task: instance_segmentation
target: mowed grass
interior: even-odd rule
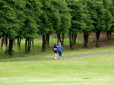
[[[85,57],[69,59],[53,60],[35,61],[28,61],[10,62],[0,62],[0,85],[114,85],[114,54],[111,54],[107,55],[102,55]]]

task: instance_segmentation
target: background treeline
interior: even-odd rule
[[[22,38],[23,39],[25,39],[25,53],[29,53],[31,48],[31,44],[35,43],[34,42],[34,39],[38,37],[38,35],[42,35],[42,51],[44,52],[46,48],[47,45],[49,45],[49,38],[51,33],[56,33],[57,35],[57,42],[61,42],[63,46],[64,44],[64,40],[65,34],[69,34],[70,48],[73,49],[73,48],[76,43],[77,34],[81,32],[82,33],[84,33],[83,38],[84,36],[84,47],[87,47],[88,39],[90,32],[93,31],[96,33],[96,38],[97,42],[96,45],[100,44],[99,43],[99,38],[101,30],[102,31],[107,31],[107,37],[110,41],[111,37],[111,34],[114,30],[114,0],[0,0],[0,28],[1,44],[1,50],[2,48],[3,42],[6,43],[6,47],[8,48],[8,54],[12,54],[13,50],[13,45],[15,38],[17,41],[18,47],[20,48]]]

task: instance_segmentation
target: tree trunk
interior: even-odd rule
[[[75,33],[74,36],[74,46],[76,43],[77,33]]]
[[[30,39],[26,39],[25,44],[25,52],[26,54],[30,53],[31,44],[31,40]]]
[[[21,39],[19,38],[17,38],[17,44],[19,49],[20,49]]]
[[[17,45],[20,50],[19,42],[19,38],[17,38]]]
[[[27,47],[28,39],[26,39],[25,42],[25,53],[27,53]]]
[[[6,46],[7,49],[7,44],[8,44],[7,40],[7,36],[8,35],[4,36],[4,43]]]
[[[31,44],[31,40],[28,40],[28,47],[27,52],[30,53]]]
[[[49,38],[50,34],[48,34],[50,33],[46,34],[46,43],[48,47],[49,45]]]
[[[6,49],[8,44],[8,39],[6,35]]]
[[[62,34],[62,40],[61,44],[63,47],[64,43],[64,34]]]
[[[73,43],[74,37],[74,33],[72,33],[72,44],[74,47],[74,41]]]
[[[70,31],[69,33],[69,38],[70,44],[70,48],[73,49],[72,37],[72,33]]]
[[[5,36],[1,37],[1,49],[2,49],[4,41],[4,37]]]
[[[13,39],[13,44],[15,44],[15,39]]]
[[[13,49],[12,51],[13,47],[13,39],[10,39],[9,42],[9,47],[8,54],[11,55],[12,55]]]
[[[100,45],[99,44],[99,43],[100,31],[96,31],[96,41],[97,39],[96,46]]]
[[[32,48],[34,48],[34,39],[32,39]]]
[[[107,38],[110,42],[111,40],[111,34],[112,32],[111,31],[107,31]]]
[[[3,44],[5,44],[7,49],[7,36],[3,36],[2,38],[1,36],[1,50],[3,46]]]
[[[109,37],[109,41],[111,41],[111,34],[112,32],[110,30]]]
[[[42,52],[44,52],[46,48],[46,35],[42,35]]]
[[[84,47],[87,47],[88,40],[89,34],[90,33],[84,32]]]
[[[57,43],[61,42],[61,38],[60,33],[57,33],[57,40],[58,38]]]
[[[109,31],[107,31],[107,40],[109,40]]]

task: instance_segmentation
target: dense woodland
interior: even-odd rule
[[[76,43],[77,34],[79,33],[83,33],[84,41],[84,47],[87,47],[88,39],[90,32],[95,32],[96,34],[96,41],[97,39],[96,45],[100,44],[99,43],[99,38],[101,30],[102,31],[106,31],[107,33],[107,37],[110,41],[111,39],[111,34],[114,30],[114,0],[0,0],[0,28],[1,46],[1,50],[4,42],[5,43],[7,48],[8,48],[8,54],[12,54],[13,48],[13,42],[16,38],[19,49],[20,47],[22,38],[23,39],[25,39],[25,53],[29,53],[31,48],[31,43],[35,41],[33,40],[36,38],[40,35],[42,35],[42,51],[44,52],[46,48],[47,45],[49,45],[50,35],[50,34],[55,33],[57,34],[57,42],[61,42],[64,46],[64,42],[65,34],[69,34],[69,44],[71,49],[73,49],[73,48]]]

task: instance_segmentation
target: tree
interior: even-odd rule
[[[19,1],[15,0],[5,1],[7,0],[3,1],[5,0],[1,0],[0,3],[1,1],[0,6],[1,6],[0,9],[0,14],[1,12],[0,16],[1,20],[0,18],[0,32],[2,33],[0,33],[2,36],[6,36],[9,37],[9,45],[8,54],[12,54],[13,50],[13,40],[16,36],[17,35],[17,31],[21,25],[19,23],[19,19],[17,18],[16,9],[17,11],[16,7],[17,3],[15,3]]]
[[[41,11],[41,6],[42,6],[40,2],[37,0],[24,0],[26,1],[25,5],[25,9],[23,11],[24,13],[23,17],[24,15],[24,24],[21,29],[22,31],[23,29],[22,33],[25,39],[26,39],[25,42],[25,53],[30,53],[31,43],[32,40],[38,36],[37,34],[40,20],[39,18],[42,12]]]
[[[84,33],[84,47],[87,47],[88,40],[89,34],[92,30],[94,30],[93,20],[90,18],[92,18],[91,13],[93,10],[91,9],[91,5],[93,5],[92,0],[83,0],[82,4],[83,2],[83,10],[82,19],[81,17],[82,23],[81,24],[82,30]]]
[[[54,23],[54,29],[57,34],[57,40],[58,38],[57,42],[61,42],[63,46],[64,40],[64,36],[67,32],[68,34],[68,31],[71,25],[71,16],[69,12],[70,11],[68,7],[67,6],[67,2],[66,4],[65,0],[59,0],[55,1],[57,0],[51,0],[54,2],[52,2],[55,8],[54,17],[55,17],[54,20],[55,20]]]
[[[112,25],[109,32],[108,30],[107,33],[107,39],[111,40],[111,33],[114,32],[114,0],[111,0],[110,4],[111,3],[112,3],[110,7],[110,11],[112,15],[113,19],[112,21]]]
[[[114,9],[113,5],[112,0],[103,0],[103,4],[105,11],[104,19],[105,21],[106,28],[105,29],[107,32],[107,37],[110,41],[111,39],[111,35],[113,24],[113,19]],[[108,33],[109,33],[109,34],[108,35]]]
[[[81,2],[80,1],[72,0],[66,0],[67,4],[68,2],[68,7],[70,8],[70,12],[72,17],[71,20],[71,28],[69,30],[69,38],[70,44],[70,48],[73,49],[73,48],[76,43],[77,32],[78,33],[82,31],[80,24],[81,26],[81,18],[83,11],[83,6]]]
[[[58,43],[59,41],[61,42],[60,34],[62,34],[62,45],[64,41],[63,42],[64,38],[64,34],[68,31],[66,31],[69,26],[70,22],[69,19],[70,17],[69,12],[67,8],[67,5],[64,0],[63,1],[59,0],[60,1],[52,0],[43,0],[43,1],[41,0],[41,1],[43,5],[42,9],[43,11],[43,12],[40,18],[41,19],[41,23],[39,28],[39,32],[37,33],[42,34],[42,51],[44,52],[46,48],[46,42],[48,46],[49,44],[49,34],[53,32],[56,32],[58,35]]]
[[[93,9],[92,13],[91,11],[92,20],[94,21],[93,24],[95,28],[94,30],[96,33],[96,38],[97,42],[96,43],[96,47],[99,43],[99,41],[100,31],[101,31],[105,30],[105,26],[104,15],[105,12],[102,1],[97,0],[93,0],[93,5],[91,5],[91,9]]]
[[[46,42],[48,46],[49,44],[49,37],[50,33],[54,32],[53,25],[53,21],[54,23],[53,18],[53,13],[54,11],[52,3],[51,5],[51,0],[42,0],[39,2],[41,2],[43,6],[42,7],[42,11],[43,11],[40,17],[40,21],[41,20],[38,34],[40,34],[41,35],[42,33],[42,52],[44,52],[46,48]]]

